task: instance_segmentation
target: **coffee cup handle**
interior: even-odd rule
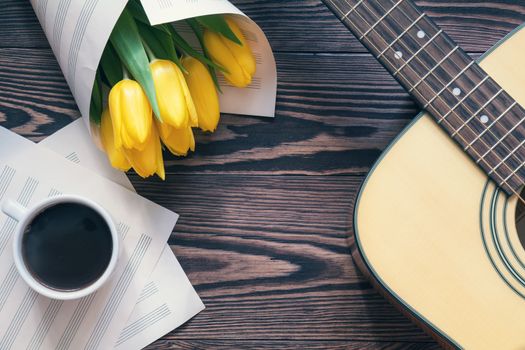
[[[17,202],[9,199],[8,199],[3,202],[1,209],[2,212],[7,215],[13,219],[17,221],[21,221],[23,219],[27,212],[27,208],[26,208]]]

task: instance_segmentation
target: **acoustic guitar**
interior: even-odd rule
[[[387,297],[447,348],[484,349],[525,349],[525,222],[523,185],[525,181],[525,111],[519,104],[525,105],[525,28],[516,30],[475,63],[470,57],[409,0],[322,0],[413,97],[424,110],[391,144],[371,170],[359,193],[354,214],[355,258],[362,269]]]

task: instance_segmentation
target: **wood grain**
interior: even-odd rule
[[[145,182],[133,177],[133,182],[139,193],[180,214],[181,218],[170,241],[178,258],[208,308],[174,334],[175,339],[196,340],[212,339],[235,340],[241,335],[245,339],[265,339],[268,334],[273,340],[298,341],[323,339],[345,341],[401,341],[428,342],[429,338],[409,322],[375,292],[361,274],[356,271],[350,257],[347,241],[348,214],[352,209],[354,197],[361,180],[353,176],[282,176],[194,175],[175,175],[169,185],[154,181]]]
[[[258,23],[267,35],[275,51],[298,52],[336,52],[367,53],[366,49],[352,36],[326,7],[318,0],[294,0],[290,1],[272,0],[267,1],[257,0],[237,0],[231,1]],[[525,20],[525,3],[515,0],[473,0],[465,1],[443,0],[415,1],[468,52],[484,52],[507,33]],[[0,47],[48,48],[48,44],[28,1],[12,0],[3,0],[0,4]]]
[[[379,296],[357,270],[350,257],[346,235],[352,226],[348,219],[358,187],[364,175],[388,143],[417,112],[415,105],[397,84],[318,0],[233,0],[235,4],[257,21],[267,34],[276,56],[279,78],[276,120],[225,115],[217,134],[198,136],[198,151],[186,160],[169,159],[168,178],[164,184],[155,179],[144,181],[131,174],[134,184],[142,195],[181,214],[181,219],[169,241],[208,309],[185,325],[154,344],[149,349],[435,349],[436,344]],[[35,141],[49,135],[80,115],[28,0],[1,0],[0,5],[0,124]],[[525,13],[525,3],[510,0],[466,1],[433,0],[417,2],[470,53],[482,53],[521,22]]]
[[[240,350],[252,350],[256,349],[265,350],[275,349],[286,350],[422,350],[439,349],[438,345],[431,343],[420,343],[416,344],[403,342],[356,342],[352,343],[335,341],[313,342],[305,342],[289,341],[279,342],[262,340],[246,342],[239,346],[238,342],[218,341],[190,341],[166,339],[159,341],[147,348],[148,350],[157,349],[161,350],[166,349],[194,350],[198,349],[215,350],[229,350],[233,349]]]

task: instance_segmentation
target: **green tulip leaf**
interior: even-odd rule
[[[102,94],[101,83],[100,72],[97,72],[92,91],[90,109],[90,118],[95,124],[100,125],[102,112]]]
[[[177,32],[173,26],[168,24],[163,24],[165,25],[160,25],[155,27],[166,32],[170,34],[177,48],[188,55],[197,58],[202,62],[206,64],[222,70],[223,68],[213,62],[200,52],[195,49],[180,35]]]
[[[195,19],[190,19],[186,21],[190,26],[194,32],[201,46],[204,53],[205,57],[209,57],[210,56],[206,47],[204,44],[204,36],[202,28]],[[214,66],[207,64],[201,60],[207,67],[209,71],[215,86],[220,93],[222,93],[222,91],[218,81],[216,69]],[[225,67],[219,70],[226,72]],[[199,59],[198,57],[195,58]]]
[[[222,15],[209,15],[205,16],[195,17],[196,21],[206,28],[212,31],[220,34],[232,41],[241,46],[243,45],[239,38],[235,34],[231,29],[225,19]]]
[[[122,64],[115,50],[110,42],[108,42],[102,56],[100,66],[104,76],[110,86],[113,86],[123,79],[123,71]]]
[[[168,60],[172,61],[180,68],[185,72],[186,72],[181,63],[179,58],[172,38],[170,34],[164,31],[138,21],[137,25],[141,36],[143,40],[149,48],[153,53],[156,58]]]
[[[145,12],[141,3],[137,0],[132,0],[128,2],[127,7],[128,8],[130,12],[136,20],[145,24],[150,25],[150,23]]]
[[[111,35],[110,40],[118,55],[123,64],[133,77],[137,80],[144,90],[149,100],[154,113],[157,118],[161,120],[159,107],[157,101],[155,88],[149,64],[150,63],[144,47],[135,21],[128,9],[125,9],[121,15]]]

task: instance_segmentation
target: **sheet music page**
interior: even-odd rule
[[[89,109],[93,84],[102,53],[113,29],[128,0],[30,0],[34,10],[52,48],[85,122],[89,126]],[[244,19],[240,25],[255,53],[258,71],[251,88],[241,89],[225,86],[221,98],[221,112],[274,117],[276,86],[276,71],[274,58],[269,44],[264,34],[257,25],[246,17],[234,6],[226,0],[143,0],[142,3],[152,24],[165,23],[200,15],[216,13],[233,13]]]
[[[145,10],[151,25],[162,24],[199,16],[215,14],[236,14],[243,15],[243,13],[228,1],[224,0],[140,0]]]
[[[81,113],[86,123],[89,123],[89,111],[92,89],[95,76],[103,51],[113,29],[128,0],[113,0],[109,1],[97,0],[30,0],[36,14],[75,99]]]
[[[125,327],[120,334],[116,344],[117,349],[141,349],[183,324],[204,309],[204,305],[194,289],[172,251],[167,244],[148,281],[143,288],[130,317]],[[81,120],[77,120],[40,142],[39,145],[48,148],[70,160],[113,181],[133,191],[134,189],[126,175],[122,172],[112,168],[104,153],[98,150],[91,139],[85,125]]]
[[[0,349],[110,349],[115,345],[131,314],[144,287],[148,282],[177,220],[177,215],[96,174],[71,162],[63,157],[5,129],[0,127],[0,204],[7,199],[15,200],[22,205],[28,207],[42,199],[63,193],[80,195],[92,199],[106,208],[116,222],[122,244],[116,269],[108,283],[96,292],[82,299],[70,301],[60,301],[48,299],[31,290],[20,277],[14,266],[11,245],[16,222],[5,215],[0,214],[0,315]]]

